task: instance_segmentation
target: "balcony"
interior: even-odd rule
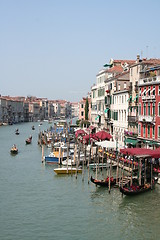
[[[147,95],[146,96],[142,96],[142,100],[145,101],[151,101],[155,100],[155,95],[149,95],[151,96]]]
[[[130,122],[137,123],[138,119],[138,116],[128,116],[128,122]]]
[[[151,123],[155,122],[155,116],[143,115],[139,115],[138,121],[139,120],[141,122],[145,122],[143,123],[147,122]]]
[[[151,85],[156,83],[160,83],[160,76],[155,76],[153,77],[143,78],[139,80],[139,82],[138,86]]]

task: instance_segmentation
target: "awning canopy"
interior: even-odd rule
[[[108,112],[109,108],[107,108],[103,111],[106,113]]]
[[[95,134],[96,138],[97,136],[99,140],[106,140],[106,139],[110,140],[112,137],[109,133],[102,130],[98,132]]]
[[[95,143],[97,146],[101,146],[103,148],[109,148],[116,149],[116,141],[109,141],[105,140],[107,141],[95,142]]]
[[[120,152],[124,154],[128,154],[132,156],[145,155],[149,155],[150,156],[152,152],[153,154],[153,150],[144,148],[127,148],[125,149],[120,149]]]
[[[135,145],[139,142],[138,141],[137,139],[126,138],[125,141],[125,143],[129,143],[130,144]]]

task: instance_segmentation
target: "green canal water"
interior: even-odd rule
[[[82,182],[82,175],[78,175],[77,179],[73,176],[58,176],[53,172],[54,166],[48,166],[41,163],[41,149],[37,144],[39,128],[39,123],[34,123],[35,131],[31,130],[32,123],[24,123],[16,125],[0,127],[0,240],[70,240],[95,240],[112,239],[112,240],[137,239],[160,239],[160,185],[157,185],[154,191],[133,197],[122,196],[117,188],[112,189],[110,195],[107,189],[96,187],[91,183],[88,184],[88,172],[86,168],[84,180]],[[18,155],[14,156],[10,156],[10,149],[13,144],[17,144],[19,151]],[[26,145],[25,140],[31,133],[33,137],[32,145]],[[40,129],[47,129],[50,125],[44,122]],[[20,135],[15,135],[15,128],[19,128]],[[49,149],[45,148],[45,154],[49,153]],[[92,172],[92,175],[96,174]]]

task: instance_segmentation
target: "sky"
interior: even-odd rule
[[[160,4],[160,0],[109,0],[7,0],[0,0],[0,94],[14,96],[28,96],[45,97],[51,100],[62,99],[72,102],[76,102],[87,96],[87,93],[91,91],[91,87],[96,83],[96,75],[110,59],[131,59],[135,60],[138,53],[143,58],[160,58],[160,18],[159,14]]]

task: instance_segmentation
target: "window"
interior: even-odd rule
[[[126,82],[124,82],[124,89],[126,89]]]
[[[81,108],[83,108],[83,104],[81,104]]]
[[[153,103],[153,116],[155,116],[155,103]]]
[[[155,135],[155,126],[153,126],[152,131],[152,137],[156,136]]]
[[[160,116],[160,101],[158,104],[158,116]]]
[[[139,115],[141,115],[141,103],[139,106]]]
[[[142,115],[146,115],[146,104],[144,104],[144,114]]]
[[[149,86],[148,91],[148,96],[150,96],[150,90],[151,90]]]
[[[81,116],[84,116],[84,114],[85,113],[81,112]]]
[[[144,96],[146,96],[146,88],[144,88]]]
[[[160,126],[158,126],[158,138],[160,138]]]
[[[148,125],[148,138],[150,135],[150,125]]]
[[[150,103],[148,103],[148,114],[150,117]]]
[[[143,137],[145,137],[145,125],[143,125]]]
[[[138,128],[138,132],[140,136],[141,134],[141,125],[139,123]]]
[[[120,83],[118,86],[118,90],[120,91]]]
[[[153,95],[155,95],[155,87],[154,85],[152,91],[153,89]]]
[[[160,95],[160,87],[159,85],[158,91],[158,95]]]
[[[141,87],[139,90],[139,96],[141,96]]]
[[[123,102],[123,95],[122,97],[122,104]]]

